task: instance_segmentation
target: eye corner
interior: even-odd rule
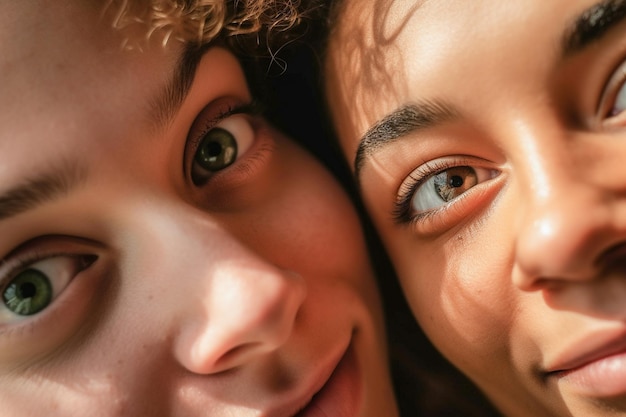
[[[3,260],[0,290],[0,321],[10,316],[24,317],[36,315],[48,307],[66,289],[79,274],[88,269],[99,259],[99,255],[91,253],[84,253],[59,250],[51,252],[33,250],[24,254],[20,254],[7,260]]]
[[[622,61],[618,67],[613,70],[608,80],[602,88],[594,116],[592,121],[592,125],[600,129],[613,130],[626,126],[626,62]]]

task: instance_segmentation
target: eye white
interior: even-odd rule
[[[432,175],[417,188],[412,198],[411,203],[412,210],[417,213],[422,213],[436,209],[444,206],[452,201],[475,186],[483,182],[496,177],[498,175],[498,171],[490,169],[465,166],[452,167]],[[463,185],[459,187],[459,194],[447,200],[442,197],[441,192],[436,191],[441,185],[439,176],[448,172],[465,168],[472,176],[468,178],[463,178]],[[473,181],[473,184],[467,185],[467,180]]]

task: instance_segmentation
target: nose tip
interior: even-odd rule
[[[545,277],[558,275],[564,263],[566,262],[565,255],[570,249],[565,246],[569,243],[560,238],[561,234],[558,230],[563,227],[562,218],[545,216],[536,219],[526,226],[520,235],[517,246],[517,259],[522,273],[517,275],[516,284],[521,288],[525,290],[532,290],[534,286],[534,280],[524,279],[524,277]]]
[[[548,201],[540,206],[531,208],[527,214],[517,240],[516,257],[518,270],[513,279],[515,285],[525,291],[533,291],[549,285],[571,281],[582,281],[590,279],[596,275],[597,258],[606,246],[611,237],[611,219],[605,207],[599,202],[585,201],[589,204],[583,204],[580,198],[580,205],[577,209]]]
[[[202,312],[191,319],[185,335],[181,335],[177,350],[178,359],[189,371],[199,374],[208,374],[217,373],[243,365],[262,355],[278,349],[285,343],[292,333],[298,313],[306,297],[306,289],[304,279],[296,274],[265,266],[261,268],[249,268],[243,267],[222,269],[212,277],[212,285],[205,298],[201,300]]]

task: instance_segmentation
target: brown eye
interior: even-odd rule
[[[209,179],[211,175],[226,168],[235,162],[239,156],[246,152],[251,145],[254,139],[254,132],[247,118],[243,115],[234,115],[223,121],[215,127],[208,131],[201,139],[193,159],[193,163],[191,173],[192,182],[196,185],[202,185]]]
[[[478,183],[478,178],[474,169],[470,167],[465,166],[461,167],[455,167],[437,174],[433,178],[433,185],[437,194],[443,201],[448,202],[457,197],[464,192]]]
[[[480,168],[469,166],[456,166],[441,171],[428,177],[415,191],[411,201],[411,210],[415,213],[423,213],[441,207],[457,198],[478,184],[493,178],[497,176],[497,172],[490,169]]]

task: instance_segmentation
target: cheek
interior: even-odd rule
[[[399,278],[412,310],[418,321],[433,343],[456,365],[466,369],[482,357],[491,357],[498,352],[505,353],[513,308],[512,299],[509,295],[508,278],[505,267],[493,261],[500,256],[477,245],[457,239],[453,242],[420,242],[410,238],[396,236],[386,238],[393,262],[396,267]]]
[[[305,171],[300,183],[296,186],[285,196],[291,209],[283,215],[291,225],[285,229],[290,231],[291,239],[300,250],[294,256],[300,256],[305,255],[308,262],[316,268],[324,268],[324,264],[329,264],[328,268],[338,268],[344,272],[354,275],[362,265],[367,265],[364,242],[357,216],[355,210],[346,195],[336,182],[325,172],[320,168],[316,169],[312,166]]]
[[[349,276],[357,275],[359,271],[369,273],[366,250],[357,214],[346,193],[330,173],[311,156],[290,141],[280,141],[280,153],[275,162],[275,172],[268,181],[264,193],[255,206],[227,220],[230,229],[259,253],[280,266],[290,268],[300,273],[310,271],[334,271],[332,275],[348,273]]]
[[[0,382],[0,404],[2,404],[2,415],[32,417],[44,415],[80,415],[101,416],[126,415],[126,408],[125,403],[130,401],[129,395],[123,393],[122,383],[123,379],[116,379],[111,371],[104,372],[92,375],[93,367],[80,367],[71,361],[62,365],[48,367],[44,372],[36,367],[21,375],[10,374],[5,381]],[[142,401],[138,397],[135,401]]]

